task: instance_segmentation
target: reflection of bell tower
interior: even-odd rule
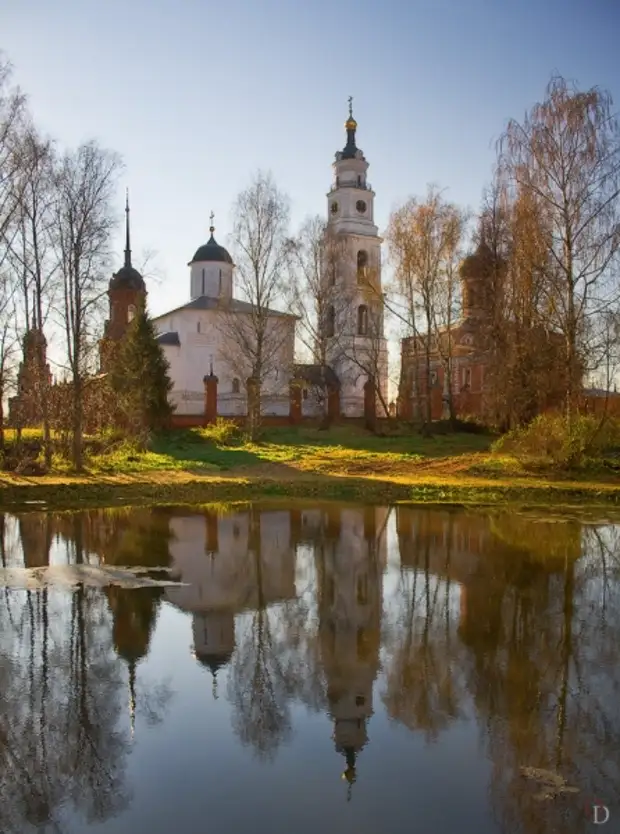
[[[135,729],[136,691],[136,672],[139,662],[148,654],[151,637],[155,623],[159,598],[161,594],[160,589],[148,589],[132,590],[111,586],[105,590],[113,619],[113,640],[116,654],[127,663],[128,673],[129,701],[128,705],[132,739]]]
[[[344,756],[347,765],[341,777],[349,783],[348,797],[356,777],[356,759],[368,740],[367,723],[372,714],[373,687],[379,667],[380,632],[382,608],[382,567],[378,552],[375,521],[368,516],[375,510],[345,509],[339,513],[339,525],[334,525],[335,517],[331,516],[323,545],[316,552],[319,587],[319,627],[322,660],[326,679],[329,708],[334,724],[335,750]]]
[[[217,672],[229,662],[235,649],[235,630],[234,613],[230,611],[212,611],[201,614],[194,614],[192,624],[195,659],[211,671],[213,683],[213,697],[217,700]]]

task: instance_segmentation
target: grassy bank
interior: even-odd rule
[[[40,477],[4,473],[0,478],[0,503],[4,508],[46,505],[57,508],[155,503],[188,503],[210,501],[235,501],[269,497],[326,498],[375,502],[417,501],[479,503],[510,501],[540,504],[620,503],[620,476],[608,470],[563,474],[534,467],[512,457],[490,453],[491,437],[472,434],[449,434],[426,438],[408,432],[381,438],[347,425],[324,432],[314,429],[275,429],[266,433],[259,444],[217,436],[217,432],[193,431],[176,432],[157,438],[149,452],[141,453],[124,444],[94,447],[85,475],[71,475],[66,462],[56,459],[54,472]]]

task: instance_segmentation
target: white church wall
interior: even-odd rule
[[[180,346],[163,345],[163,350],[170,367],[169,373],[174,386],[169,397],[177,415],[191,415],[204,414],[205,405],[204,378],[212,372],[218,377],[218,414],[225,416],[243,416],[247,413],[246,382],[249,371],[246,357],[241,356],[238,346],[222,320],[220,311],[185,309],[155,321],[159,333],[174,331],[178,333]],[[289,384],[294,355],[294,320],[275,316],[267,330],[267,344],[276,350],[269,358],[270,372],[263,381],[261,392],[261,411],[264,416],[287,416],[289,412]]]

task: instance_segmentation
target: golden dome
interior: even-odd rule
[[[345,128],[347,131],[352,130],[356,131],[357,127],[357,123],[351,115],[348,120],[347,120],[345,124]]]

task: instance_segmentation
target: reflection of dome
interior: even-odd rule
[[[356,753],[354,749],[348,746],[341,751],[345,754],[345,759],[347,766],[341,776],[342,780],[348,782],[347,793],[347,801],[351,801],[352,787],[357,778],[356,769]]]
[[[221,262],[233,265],[232,258],[227,249],[219,245],[215,240],[213,235],[214,227],[210,227],[211,236],[207,243],[199,247],[195,253],[190,263],[199,262]]]
[[[214,675],[222,668],[228,664],[232,656],[233,652],[231,651],[224,651],[222,652],[209,652],[201,653],[195,652],[195,656],[199,663],[210,670]]]
[[[159,588],[155,593],[150,589],[142,589],[138,592],[112,586],[107,589],[107,596],[113,618],[113,640],[116,653],[128,663],[139,661],[148,654],[151,636],[157,615]]]
[[[356,780],[356,752],[353,748],[349,747],[342,750],[345,757],[345,759],[347,766],[346,770],[342,773],[342,779],[347,781],[349,784],[353,784]]]

